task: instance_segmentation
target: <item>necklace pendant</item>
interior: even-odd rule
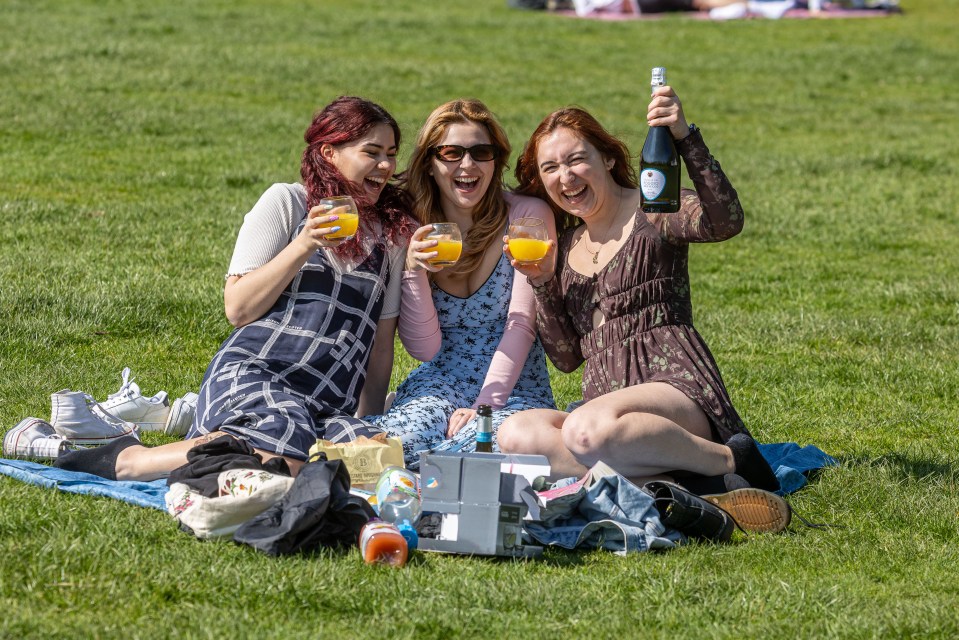
[[[598,264],[598,251],[597,253],[593,255],[592,260],[593,264]]]

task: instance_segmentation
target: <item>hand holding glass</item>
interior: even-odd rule
[[[325,235],[325,239],[335,240],[352,238],[356,233],[358,226],[358,211],[352,196],[333,196],[320,199],[319,205],[329,207],[326,212],[338,216],[338,220],[322,225],[319,229],[337,226],[341,228],[333,233]]]
[[[429,259],[429,263],[440,266],[447,266],[455,264],[458,260],[462,251],[462,239],[460,230],[457,223],[432,223],[432,229],[425,239],[432,240],[437,240],[438,244],[432,250],[437,252],[437,256]]]
[[[515,261],[521,264],[535,264],[544,258],[549,248],[545,226],[542,220],[534,218],[518,218],[509,225],[508,232],[508,244],[510,253]]]

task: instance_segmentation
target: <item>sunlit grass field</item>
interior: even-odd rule
[[[402,572],[366,567],[355,548],[274,560],[228,542],[200,542],[180,532],[165,513],[0,480],[0,638],[452,638],[959,637],[959,469],[959,159],[958,6],[951,0],[903,0],[904,15],[871,19],[709,22],[670,17],[659,21],[601,22],[509,9],[504,0],[263,2],[4,1],[0,7],[0,426],[5,431],[27,416],[48,417],[51,393],[69,386],[103,398],[119,387],[121,369],[129,365],[146,393],[195,391],[210,358],[229,331],[222,304],[223,277],[243,215],[272,182],[298,180],[303,132],[314,110],[340,94],[364,95],[386,106],[403,126],[402,168],[418,127],[434,105],[458,96],[478,96],[502,119],[517,153],[538,122],[551,110],[571,103],[586,107],[637,152],[643,141],[650,66],[661,65],[739,192],[747,213],[746,230],[729,242],[691,248],[690,264],[696,325],[713,350],[737,408],[757,439],[817,445],[841,461],[790,499],[811,520],[844,525],[819,531],[794,524],[786,535],[740,537],[725,547],[694,545],[671,552],[620,557],[606,552],[547,552],[542,561],[522,562],[420,554]],[[559,405],[578,398],[578,377],[552,372]],[[394,387],[416,364],[398,347]]]

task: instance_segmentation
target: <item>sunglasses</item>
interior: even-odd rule
[[[494,160],[497,155],[496,147],[490,144],[479,144],[469,147],[465,147],[458,145],[440,145],[432,148],[433,154],[442,161],[451,162],[456,162],[461,160],[468,153],[475,162],[486,162]]]

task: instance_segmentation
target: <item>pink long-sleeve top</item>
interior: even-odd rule
[[[510,302],[504,331],[488,369],[481,392],[471,407],[487,404],[495,409],[504,406],[523,368],[536,335],[536,314],[535,297],[526,277],[518,272],[514,272]],[[401,302],[398,327],[400,339],[408,352],[415,358],[424,362],[432,359],[439,350],[442,342],[442,334],[426,271],[403,271]],[[556,234],[554,217],[548,205],[539,199],[510,193],[503,193],[509,207],[508,217],[510,221],[520,218],[537,218],[543,220],[550,239],[555,240]]]

